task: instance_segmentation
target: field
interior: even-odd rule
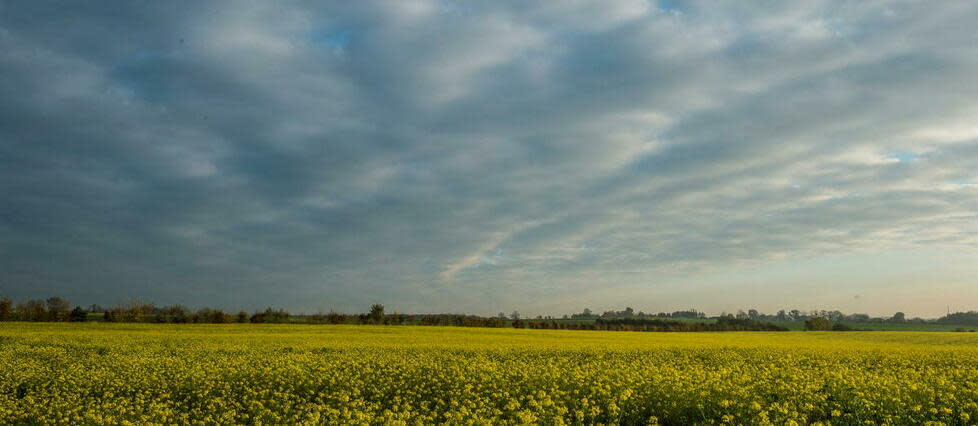
[[[903,332],[655,333],[419,327],[280,325],[198,325],[4,323],[0,325],[0,423],[67,423],[74,424],[133,423],[473,423],[663,423],[828,424],[941,422],[947,424],[974,424],[978,417],[978,333]]]

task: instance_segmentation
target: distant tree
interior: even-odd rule
[[[634,316],[634,309],[630,307],[626,307],[624,311],[622,316],[625,317],[630,317]]]
[[[8,297],[3,297],[0,301],[0,321],[8,321],[13,319],[13,304],[12,300]]]
[[[896,312],[890,319],[891,322],[899,323],[903,323],[906,322],[906,317],[904,313],[902,312]]]
[[[831,330],[834,331],[852,331],[855,330],[851,327],[843,323],[836,323],[832,326]]]
[[[63,321],[68,319],[68,315],[70,308],[69,302],[59,297],[51,297],[46,300],[47,312],[51,321]]]
[[[46,311],[45,302],[37,299],[32,299],[17,304],[16,310],[21,320],[28,321],[44,321],[50,319]]]
[[[812,317],[805,321],[805,329],[811,331],[826,331],[832,329],[833,325],[829,320],[823,317]]]
[[[705,318],[705,313],[692,309],[683,311],[676,311],[665,315],[666,317],[679,318]]]
[[[249,322],[254,323],[282,323],[289,322],[290,314],[286,311],[281,309],[275,310],[269,307],[263,312],[257,312],[249,317]]]
[[[87,320],[87,311],[80,307],[81,306],[77,306],[68,314],[68,320],[72,322],[83,322]]]
[[[155,322],[166,323],[166,322],[173,323],[188,323],[191,319],[191,315],[189,310],[185,307],[181,305],[172,305],[163,307],[157,310],[155,315],[156,317]]]
[[[946,315],[936,320],[938,323],[949,324],[972,325],[978,325],[978,311],[969,311],[967,312],[957,312]]]
[[[370,308],[369,316],[372,322],[376,324],[382,323],[384,319],[384,305],[380,304],[373,304]]]
[[[236,316],[236,322],[239,323],[247,323],[249,319],[249,316],[247,312],[243,311],[239,311],[237,315]]]
[[[194,323],[224,323],[228,322],[228,315],[223,310],[208,308],[205,307],[197,311],[194,315]]]
[[[326,315],[326,321],[331,324],[342,324],[347,322],[347,315],[339,313],[332,311]]]
[[[151,317],[157,310],[154,304],[141,301],[137,299],[132,299],[114,309],[116,318],[117,321],[128,322],[152,321]]]
[[[586,317],[590,317],[594,315],[593,314],[592,311],[588,308],[584,308],[582,312],[582,315]]]
[[[757,309],[749,309],[747,313],[748,318],[752,320],[759,320],[761,315],[760,314]]]
[[[790,321],[791,319],[786,312],[782,309],[783,310],[779,310],[775,318],[779,321]]]
[[[498,319],[503,320],[507,319],[507,317],[505,313],[501,312],[499,312],[497,316]]]
[[[519,321],[520,319],[520,314],[519,312],[514,310],[510,315],[510,319],[514,321]]]

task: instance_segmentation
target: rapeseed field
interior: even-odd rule
[[[597,423],[662,424],[975,424],[978,419],[978,334],[893,332],[657,333],[374,326],[259,325],[42,324],[0,323],[0,423],[127,424],[205,423],[480,424],[592,424]]]

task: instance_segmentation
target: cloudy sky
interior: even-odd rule
[[[322,2],[212,1],[53,2],[0,0],[0,292],[16,299],[59,295],[79,304],[113,304],[135,298],[162,303],[254,309],[271,305],[297,311],[360,311],[378,301],[397,311],[550,314],[631,306],[638,310],[828,309],[935,316],[951,309],[978,309],[978,30],[978,3],[870,1],[784,2],[582,1],[392,1]]]

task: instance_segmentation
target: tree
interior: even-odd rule
[[[754,320],[756,320],[755,321],[760,319],[760,314],[758,310],[754,309],[749,309],[747,314],[749,319]]]
[[[228,315],[223,310],[204,307],[196,312],[193,317],[195,323],[224,323],[228,322]]]
[[[959,312],[951,313],[936,320],[939,323],[947,324],[970,325],[978,325],[978,311],[970,311],[966,312]]]
[[[590,317],[593,315],[592,311],[588,308],[584,308],[583,312],[582,310],[582,315],[585,317]]]
[[[68,301],[58,297],[51,297],[46,300],[47,311],[51,321],[61,321],[66,320],[70,309],[70,305]]]
[[[269,307],[263,312],[257,312],[249,317],[249,322],[254,323],[285,323],[289,322],[290,316],[289,312],[282,309],[275,310]]]
[[[158,310],[154,304],[142,301],[138,299],[132,299],[116,308],[115,307],[113,315],[117,321],[126,322],[138,322],[153,319],[148,317]]]
[[[0,301],[0,321],[7,321],[12,319],[13,313],[13,305],[12,300],[8,297],[3,297]]]
[[[370,311],[369,315],[371,319],[375,324],[379,324],[383,322],[384,316],[384,305],[380,304],[375,304],[370,307]]]
[[[34,299],[18,303],[16,310],[18,313],[21,320],[28,321],[43,321],[48,319],[44,301],[35,299]]]
[[[805,321],[805,326],[806,330],[813,331],[823,331],[832,330],[833,324],[827,319],[823,317],[813,317]]]
[[[514,310],[510,315],[511,320],[515,321],[519,321],[520,320],[520,316],[519,312]]]
[[[906,318],[904,313],[902,312],[896,312],[890,319],[891,322],[901,323],[906,322]]]
[[[181,305],[172,305],[163,307],[157,310],[156,317],[156,322],[164,323],[168,322],[177,323],[185,323],[189,321],[191,314],[187,308]]]
[[[788,321],[791,319],[790,318],[783,308],[782,310],[779,310],[776,316],[777,320],[780,321]]]
[[[84,309],[77,305],[68,315],[68,320],[72,322],[83,322],[87,320],[87,313]]]

